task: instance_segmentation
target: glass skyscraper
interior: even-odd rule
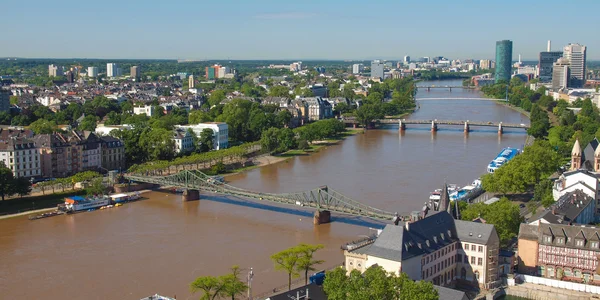
[[[496,84],[501,80],[509,82],[511,78],[512,68],[512,41],[508,40],[496,41],[496,59],[495,80]]]

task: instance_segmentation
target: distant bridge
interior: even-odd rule
[[[443,86],[438,86],[433,85],[429,86],[416,86],[417,90],[421,89],[429,91],[432,89],[447,89],[450,91],[452,91],[453,87],[455,89],[477,89],[477,87],[471,86],[447,86],[449,85]]]
[[[491,122],[455,120],[426,120],[400,119],[390,118],[388,119],[382,119],[374,120],[374,123],[385,124],[398,124],[401,131],[405,130],[407,125],[430,125],[431,131],[434,132],[438,132],[438,125],[462,126],[465,133],[471,131],[471,126],[488,127],[498,128],[498,134],[503,134],[505,128],[518,128],[527,130],[530,126],[526,124],[514,124],[499,122]],[[358,125],[358,120],[352,118],[342,120],[347,124],[354,125],[354,126]]]
[[[426,98],[417,98],[414,100],[419,101],[435,101],[448,100],[452,101],[463,100],[485,101],[501,101],[505,102],[505,99],[484,98],[467,98],[463,97],[449,98],[448,97],[432,98],[424,97]]]
[[[163,186],[171,186],[185,189],[183,197],[185,201],[194,200],[199,200],[199,191],[250,198],[256,200],[303,207],[312,208],[316,209],[315,218],[315,224],[327,223],[330,221],[329,212],[334,212],[348,215],[364,217],[380,220],[394,220],[397,214],[372,207],[350,198],[326,186],[322,186],[312,190],[295,193],[284,193],[280,194],[256,192],[217,182],[211,177],[199,171],[184,170],[176,174],[167,176],[158,176],[149,173],[141,174],[128,173],[123,176],[130,181],[157,184]],[[409,218],[409,216],[400,218]]]

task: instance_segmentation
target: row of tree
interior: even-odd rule
[[[288,128],[284,128],[280,129],[276,128],[271,128],[263,132],[260,142],[263,150],[264,151],[272,153],[281,153],[295,148],[304,149],[308,148],[310,143],[314,141],[318,141],[337,137],[345,131],[345,126],[343,122],[335,119],[324,119],[292,130]]]
[[[460,208],[461,220],[472,221],[478,218],[482,218],[489,224],[493,224],[495,227],[499,237],[501,245],[505,246],[510,243],[511,240],[517,236],[520,224],[524,220],[520,215],[520,209],[518,205],[512,202],[503,196],[500,200],[489,205],[482,202],[468,205],[466,202],[459,202]]]

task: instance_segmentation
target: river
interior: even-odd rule
[[[248,200],[202,194],[203,200],[184,203],[179,195],[153,192],[144,195],[149,199],[114,209],[29,221],[26,216],[0,220],[0,290],[4,299],[66,298],[71,299],[136,299],[156,293],[183,299],[198,298],[190,294],[188,286],[197,276],[225,274],[232,264],[254,269],[253,291],[255,295],[285,284],[287,279],[284,273],[274,271],[269,255],[300,243],[323,243],[326,247],[317,256],[324,260],[323,269],[344,262],[340,244],[371,233],[370,227],[380,227],[384,224],[353,218],[334,216],[334,223],[312,226],[312,212],[296,208],[282,208],[255,203]],[[461,127],[440,127],[436,134],[430,133],[427,126],[409,125],[402,135],[394,125],[387,128],[369,131],[348,138],[340,144],[328,147],[313,155],[296,157],[281,163],[251,170],[228,178],[232,185],[262,192],[290,192],[307,190],[326,185],[358,201],[389,211],[407,212],[420,209],[431,191],[442,186],[444,182],[466,185],[485,172],[487,163],[505,146],[522,147],[526,137],[521,129],[507,130],[500,138],[494,129],[474,129],[466,138]],[[467,99],[482,97],[478,91],[433,89],[429,92],[419,91],[418,98],[452,97],[465,100],[432,100],[419,102],[420,108],[409,118],[422,119],[489,121],[502,121],[506,123],[528,123],[528,119],[517,112],[494,102]],[[460,85],[462,81],[420,82],[429,85]]]

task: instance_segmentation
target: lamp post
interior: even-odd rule
[[[254,275],[253,270],[253,268],[250,268],[250,270],[248,273],[247,277],[248,293],[248,300],[252,300],[252,280]]]

